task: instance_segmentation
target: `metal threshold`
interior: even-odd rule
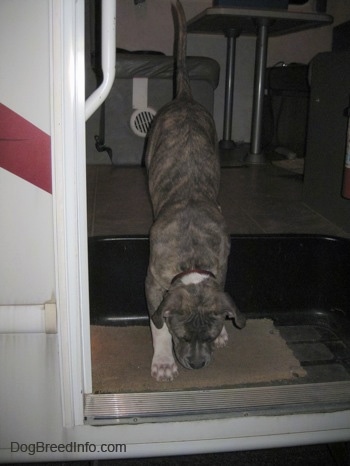
[[[98,425],[118,423],[167,422],[175,420],[204,419],[215,418],[227,416],[232,417],[242,416],[261,415],[302,414],[313,412],[328,412],[350,409],[350,381],[333,382],[261,387],[218,389],[212,390],[152,392],[148,393],[92,394],[85,395],[85,415],[86,423],[92,425]]]

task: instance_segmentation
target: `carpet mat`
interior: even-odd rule
[[[230,321],[226,322],[226,327],[229,337],[229,341],[226,347],[215,350],[210,365],[200,370],[187,370],[178,363],[179,375],[173,382],[158,382],[150,376],[150,369],[153,351],[150,329],[146,326],[114,327],[91,326],[93,393],[108,393],[162,391],[216,388],[228,388],[238,385],[266,383],[289,380],[305,376],[306,373],[270,319],[249,319],[245,328],[241,330],[234,327]]]

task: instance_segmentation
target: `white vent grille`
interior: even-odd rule
[[[142,137],[146,137],[154,117],[156,113],[153,109],[148,107],[148,108],[142,110],[138,109],[133,112],[130,119],[130,126],[132,130],[137,136]]]

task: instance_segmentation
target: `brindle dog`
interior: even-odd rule
[[[172,349],[181,365],[189,369],[199,369],[209,364],[213,348],[226,345],[228,336],[224,326],[225,317],[234,318],[237,326],[243,328],[246,320],[224,289],[230,242],[224,219],[217,201],[220,179],[220,167],[215,126],[212,117],[205,108],[193,100],[186,65],[186,20],[181,4],[177,0],[175,8],[175,17],[178,23],[176,86],[176,98],[161,109],[155,118],[151,130],[146,155],[150,194],[154,213],[154,222],[150,234],[150,258],[146,281],[146,294],[151,323],[154,351],[151,373],[158,381],[172,380],[178,373]]]

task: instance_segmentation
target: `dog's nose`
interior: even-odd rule
[[[189,364],[192,369],[199,369],[204,367],[205,365],[205,361],[195,362],[191,362],[190,360]]]

